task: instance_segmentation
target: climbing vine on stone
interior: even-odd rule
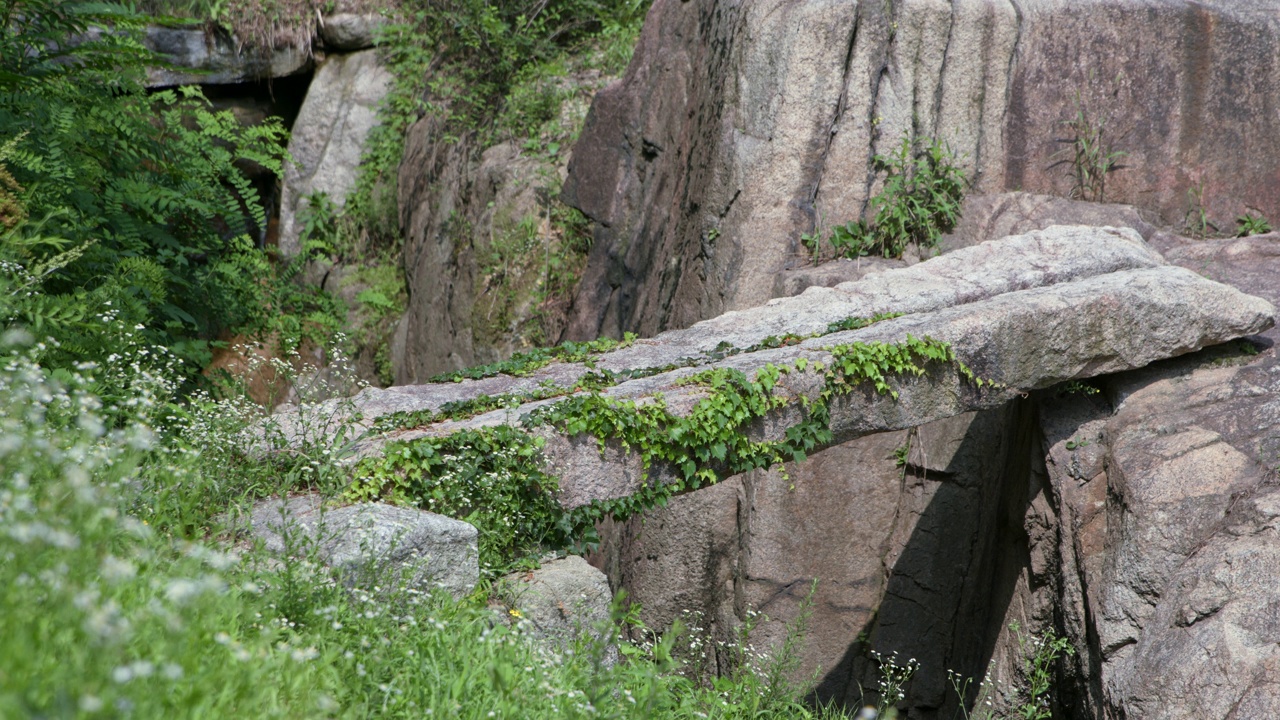
[[[932,366],[950,365],[979,387],[987,384],[956,358],[949,343],[909,336],[902,343],[857,342],[824,348],[832,357],[827,365],[802,358],[787,366],[766,365],[752,376],[733,368],[712,368],[688,377],[680,384],[699,388],[705,393],[686,414],[675,414],[660,394],[640,402],[604,395],[595,388],[538,409],[522,418],[522,428],[501,426],[391,444],[381,458],[368,459],[359,466],[350,497],[361,500],[384,497],[468,520],[481,530],[481,557],[490,569],[507,568],[548,548],[561,548],[593,539],[595,524],[608,515],[620,520],[665,504],[675,494],[710,485],[736,474],[805,460],[809,451],[832,441],[830,402],[868,384],[877,393],[897,397],[891,378],[924,376]],[[541,455],[542,440],[528,431],[547,425],[568,436],[587,435],[596,438],[602,448],[611,440],[638,454],[650,481],[633,494],[566,510],[555,500],[559,481],[545,471]],[[753,422],[794,402],[803,408],[803,418],[777,440],[753,440],[750,431]],[[783,377],[792,373],[817,373],[824,383],[816,395],[794,399],[776,391]],[[432,417],[518,403],[517,397],[479,398],[471,406],[445,406]],[[659,483],[653,474],[657,466],[673,479]]]

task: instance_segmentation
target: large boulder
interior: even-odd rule
[[[1276,681],[1280,658],[1280,594],[1269,580],[1277,571],[1277,497],[1274,471],[1280,459],[1280,369],[1274,328],[1248,343],[1206,352],[1106,379],[1101,395],[1048,402],[1041,410],[1048,475],[1061,517],[1061,577],[1058,604],[1082,660],[1076,669],[1079,695],[1097,716],[1169,719],[1271,717],[1280,713]],[[1159,240],[1169,259],[1275,300],[1280,300],[1274,277],[1280,270],[1280,238],[1275,236],[1195,242],[1164,234]]]
[[[601,355],[590,364],[603,371],[626,372],[677,367],[603,389],[605,396],[638,401],[661,393],[676,413],[688,412],[706,390],[681,381],[701,368],[732,367],[751,375],[770,365],[809,364],[782,377],[777,390],[791,401],[750,431],[759,439],[773,439],[804,418],[801,398],[816,399],[823,389],[819,367],[831,365],[831,346],[855,342],[894,342],[923,337],[950,343],[957,357],[993,385],[982,389],[964,380],[957,367],[945,367],[923,377],[891,378],[896,395],[871,392],[849,394],[831,405],[830,426],[836,442],[884,431],[909,428],[973,410],[996,407],[1020,393],[1068,380],[1135,368],[1271,327],[1275,309],[1268,303],[1165,263],[1133,231],[1059,227],[965,248],[908,268],[892,270],[832,288],[810,288],[804,294],[708,321]],[[583,363],[557,363],[520,377],[499,376],[475,381],[363,391],[353,402],[366,425],[391,412],[436,411],[446,403],[486,395],[546,392],[549,387],[569,388],[592,369]],[[561,502],[570,507],[630,494],[646,480],[638,454],[616,449],[600,454],[594,442],[540,428],[550,468],[560,477]],[[526,401],[472,418],[434,423],[367,436],[359,445],[359,455],[376,454],[386,442],[513,422],[552,399]],[[293,426],[314,428],[343,420],[336,404],[273,419],[287,436]],[[829,325],[851,317],[869,318],[884,313],[901,313],[861,329],[829,332]],[[796,341],[782,347],[761,346],[769,337],[794,336]],[[723,358],[725,347],[748,351]],[[661,479],[670,469],[656,466],[652,472]]]
[[[953,705],[946,670],[980,678],[997,639],[1021,566],[1014,551],[1022,534],[1021,509],[1030,494],[1026,476],[1028,402],[1019,400],[994,410],[966,414],[912,429],[862,437],[818,452],[786,469],[745,473],[710,488],[674,498],[669,504],[618,525],[607,525],[596,561],[610,570],[610,581],[642,606],[641,618],[648,627],[662,629],[694,617],[710,647],[736,640],[750,613],[762,613],[749,639],[756,651],[770,657],[781,648],[794,624],[808,607],[808,633],[799,646],[800,665],[792,679],[803,683],[817,676],[816,697],[858,708],[873,698],[880,672],[868,651],[914,658],[921,664],[903,706],[914,719]],[[718,651],[707,671],[728,671],[733,654]]]
[[[329,508],[317,496],[298,496],[284,500],[273,500],[260,503],[250,514],[250,533],[274,554],[306,557],[313,552],[318,559],[338,572],[348,583],[372,591],[377,587],[390,588],[402,582],[408,587],[425,592],[443,589],[458,598],[470,593],[478,581],[478,549],[476,528],[467,523],[429,512],[379,503],[368,503]]]
[[[644,607],[643,620],[660,628],[692,612],[702,615],[713,638],[729,641],[753,607],[770,616],[751,636],[758,649],[777,648],[803,608],[813,580],[811,635],[802,646],[799,679],[820,671],[817,697],[857,705],[873,697],[880,672],[869,651],[921,662],[901,706],[906,718],[951,718],[958,700],[944,671],[993,680],[996,705],[1022,702],[1024,647],[1009,623],[1019,622],[1023,639],[1052,632],[1069,639],[1077,654],[1059,665],[1052,692],[1056,716],[1075,718],[1260,718],[1280,715],[1275,679],[1280,663],[1280,595],[1272,583],[1278,558],[1276,468],[1280,460],[1280,370],[1274,327],[1248,339],[1130,371],[1032,394],[1000,408],[838,444],[780,472],[747,473],[606,529],[598,561]],[[1280,303],[1280,235],[1202,242],[1157,232],[1154,239],[1169,259]]]
[[[950,342],[959,358],[998,386],[977,389],[943,366],[922,377],[891,380],[898,397],[858,391],[831,405],[832,443],[785,467],[733,476],[622,523],[603,523],[598,565],[644,607],[643,620],[655,629],[694,615],[712,640],[729,641],[754,607],[773,618],[757,626],[753,640],[761,649],[781,641],[816,580],[811,639],[801,648],[801,677],[820,669],[819,697],[853,704],[873,693],[878,669],[869,651],[917,658],[923,665],[902,704],[908,718],[946,718],[957,701],[945,670],[1018,684],[1024,651],[1008,623],[1016,619],[1028,633],[1056,629],[1071,639],[1082,658],[1061,681],[1059,700],[1078,717],[1104,717],[1104,707],[1155,717],[1185,717],[1161,693],[1192,693],[1204,673],[1159,674],[1155,665],[1192,647],[1159,623],[1211,608],[1193,623],[1224,644],[1240,637],[1235,622],[1262,640],[1221,649],[1257,672],[1217,683],[1222,698],[1261,703],[1269,655],[1265,600],[1191,596],[1191,574],[1212,571],[1197,549],[1216,541],[1230,554],[1248,555],[1248,539],[1231,529],[1258,527],[1257,542],[1266,543],[1269,504],[1250,514],[1234,498],[1263,489],[1255,454],[1277,451],[1274,374],[1260,362],[1238,366],[1231,346],[1198,350],[1244,336],[1273,332],[1273,304],[1166,262],[1131,229],[1055,227],[954,250],[937,258],[725,315],[599,355],[590,362],[596,371],[659,370],[600,391],[609,396],[643,402],[661,392],[672,413],[688,413],[705,391],[680,381],[703,368],[732,367],[751,375],[770,364],[829,363],[833,344],[929,337]],[[539,426],[547,470],[560,478],[562,504],[571,507],[633,493],[645,480],[664,482],[674,474],[658,464],[647,474],[636,454],[605,438],[566,436]],[[395,412],[439,409],[448,401],[570,387],[593,368],[561,361],[523,375],[365,391],[353,401],[366,421]],[[1245,289],[1274,294],[1263,260],[1275,255],[1273,239],[1242,239],[1201,246],[1158,236],[1167,254],[1217,278],[1251,267]],[[391,439],[409,440],[502,423],[514,424],[553,397],[463,419],[366,435],[359,452],[374,456]],[[792,402],[746,430],[754,439],[775,439],[802,417]],[[788,398],[815,397],[816,377],[798,370],[783,378],[775,390]],[[1064,396],[1063,382],[1102,376],[1105,393]],[[834,320],[902,312],[861,329],[827,332]],[[717,654],[708,671],[726,670],[733,654]],[[1219,576],[1224,588],[1244,587],[1244,576]],[[285,428],[298,417],[283,413],[275,418]],[[768,342],[792,334],[795,344]]]
[[[952,145],[978,193],[1018,190],[1132,203],[1171,225],[1201,207],[1220,223],[1249,209],[1280,217],[1280,187],[1273,172],[1280,155],[1280,121],[1268,104],[1280,87],[1280,0],[1201,4],[1180,0],[1071,2],[1067,0],[901,0],[897,2],[656,0],[647,18],[633,61],[623,79],[598,94],[571,163],[564,196],[598,223],[595,247],[575,302],[571,337],[619,336],[626,330],[648,335],[761,303],[786,283],[777,277],[808,262],[799,236],[862,216],[882,180],[872,161],[906,138],[938,138]],[[1121,158],[1102,189],[1075,187],[1070,121],[1080,115]]]
[[[340,208],[350,191],[354,188],[368,135],[378,123],[378,106],[391,88],[392,77],[374,49],[345,55],[330,55],[317,69],[293,128],[288,148],[292,161],[286,168],[282,184],[278,244],[282,255],[293,256],[301,250],[301,239],[309,197],[315,193],[325,193],[331,202]]]
[[[319,25],[318,31],[326,49],[347,52],[367,49],[374,46],[379,30],[389,23],[388,19],[381,15],[370,13],[339,12],[324,17]]]

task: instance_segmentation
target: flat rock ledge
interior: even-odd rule
[[[785,374],[775,391],[798,401],[801,395],[815,400],[824,385],[813,364],[830,365],[832,346],[858,342],[902,342],[909,336],[950,342],[957,358],[995,386],[978,388],[954,368],[889,381],[898,398],[866,388],[839,398],[830,405],[833,445],[867,434],[912,427],[970,411],[994,407],[1022,393],[1063,381],[1128,370],[1269,329],[1274,323],[1275,309],[1270,303],[1166,262],[1131,229],[1058,226],[963,248],[910,267],[888,270],[830,288],[818,287],[744,311],[730,313],[598,356],[595,367],[616,372],[679,367],[602,390],[606,396],[638,400],[661,394],[676,415],[690,410],[705,391],[678,383],[681,378],[712,367],[732,367],[751,375],[769,365],[788,366],[807,360],[810,370]],[[561,503],[569,508],[632,494],[648,480],[663,481],[670,471],[656,466],[647,479],[638,455],[609,444],[602,454],[595,438],[564,436],[540,426],[548,470],[560,478]],[[376,418],[395,412],[435,410],[448,402],[506,393],[527,393],[547,384],[569,387],[590,370],[581,364],[555,363],[522,377],[498,376],[479,380],[365,390],[352,403],[367,430]],[[533,409],[557,401],[554,397],[462,420],[379,434],[370,431],[357,443],[355,458],[377,455],[386,442],[449,434],[461,429],[517,423]],[[304,410],[288,409],[273,416],[272,423],[289,440],[320,437],[350,419],[350,411],[334,402]],[[772,336],[809,336],[849,317],[869,318],[886,313],[902,314],[864,328],[815,336],[794,345],[723,356],[723,347],[747,349]],[[804,417],[795,401],[752,426],[753,440],[777,439]]]
[[[391,583],[407,582],[408,587],[428,593],[440,587],[457,598],[470,593],[478,581],[478,533],[475,527],[465,522],[425,511],[376,503],[365,503],[329,509],[317,496],[300,496],[282,500],[269,500],[256,506],[250,515],[250,534],[264,543],[266,549],[277,555],[305,555],[314,550],[321,561],[339,573],[348,585],[370,590]]]

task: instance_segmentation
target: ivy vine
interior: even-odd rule
[[[573,395],[523,416],[520,428],[502,426],[392,443],[381,458],[368,459],[359,466],[350,494],[354,500],[385,497],[465,519],[481,529],[481,556],[490,568],[506,569],[545,550],[593,540],[595,524],[608,515],[620,520],[667,503],[673,495],[710,485],[737,474],[805,460],[809,451],[832,442],[830,402],[868,384],[876,393],[899,397],[889,382],[894,377],[918,377],[939,366],[950,365],[978,387],[989,384],[956,359],[950,343],[909,336],[902,343],[857,342],[824,348],[832,357],[826,365],[801,358],[786,366],[767,365],[752,376],[734,368],[711,368],[681,381],[704,389],[705,394],[687,414],[675,415],[660,394],[642,402],[603,395],[598,388]],[[545,471],[541,454],[542,441],[528,431],[547,425],[564,435],[591,435],[603,446],[611,440],[638,454],[647,475],[652,479],[656,464],[668,472],[670,482],[651,480],[630,496],[599,501],[567,511],[555,501],[559,481]],[[803,408],[803,418],[776,440],[753,440],[749,431],[753,422],[793,402]],[[783,376],[794,372],[818,373],[824,383],[815,397],[802,396],[794,401],[775,391]],[[518,399],[498,397],[472,400],[471,410]]]

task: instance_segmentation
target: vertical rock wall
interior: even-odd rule
[[[1247,209],[1280,215],[1280,118],[1273,102],[1280,89],[1280,4],[1274,0],[1208,3],[1120,0],[897,0],[893,2],[656,0],[627,76],[598,95],[578,145],[564,195],[599,224],[595,249],[576,300],[568,336],[585,338],[631,331],[646,335],[768,300],[777,274],[806,263],[798,235],[858,218],[878,188],[870,160],[906,138],[942,138],[958,152],[978,191],[1023,190],[1066,196],[1073,193],[1065,122],[1083,109],[1125,166],[1108,176],[1105,198],[1143,207],[1167,223],[1182,223],[1193,197],[1224,227]]]

